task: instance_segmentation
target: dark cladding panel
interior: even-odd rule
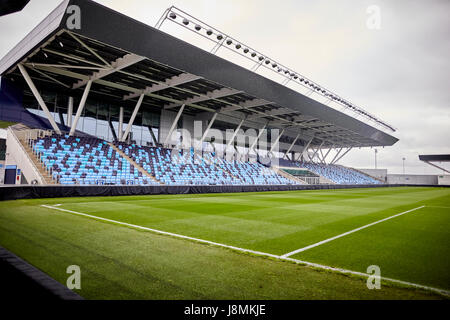
[[[450,154],[442,154],[440,155],[419,155],[419,159],[422,161],[437,162],[450,162]]]

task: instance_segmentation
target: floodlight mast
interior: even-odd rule
[[[162,15],[155,26],[159,30],[166,20],[170,21],[215,43],[211,51],[214,55],[222,47],[256,63],[250,70],[256,72],[258,68],[262,67],[272,71],[280,75],[285,78],[282,83],[284,85],[291,81],[310,90],[308,94],[316,93],[328,99],[325,103],[334,102],[344,107],[343,110],[349,109],[358,116],[360,115],[377,125],[389,130],[395,132],[396,128],[359,107],[338,95],[288,67],[265,55],[219,30],[178,8],[174,6],[170,6]],[[205,31],[203,35],[202,30]]]

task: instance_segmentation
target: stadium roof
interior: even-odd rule
[[[66,0],[61,4],[0,61],[0,74],[19,83],[25,83],[17,65],[23,63],[38,88],[49,87],[80,96],[89,79],[93,81],[90,96],[95,95],[120,102],[124,106],[134,106],[140,95],[145,94],[144,104],[150,105],[156,108],[176,111],[185,103],[184,113],[200,117],[217,112],[216,125],[233,128],[243,120],[242,128],[260,128],[264,127],[284,129],[283,142],[292,143],[297,137],[304,141],[313,139],[310,146],[341,147],[389,146],[395,144],[398,139],[363,122],[327,106],[300,93],[152,27],[91,1],[85,0]],[[67,22],[74,12],[67,9],[76,4],[81,10],[81,28],[69,30]]]
[[[440,155],[419,155],[419,160],[423,161],[434,162],[450,162],[450,154],[442,154]]]
[[[435,162],[450,162],[450,154],[441,154],[439,155],[419,155],[419,160],[420,160],[436,168],[444,171],[445,172],[450,173],[450,171],[447,169],[443,167],[437,165]]]
[[[3,0],[0,4],[0,16],[6,15],[20,11],[27,5],[30,0]]]

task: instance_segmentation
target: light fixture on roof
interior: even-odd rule
[[[184,25],[189,25],[189,19],[188,21],[185,17],[182,22],[183,22]]]
[[[46,52],[43,52],[43,56],[44,54],[45,58],[48,58],[48,54],[47,56]]]
[[[175,13],[171,12],[169,16],[171,19],[176,19],[177,17]]]
[[[232,43],[232,40],[230,39],[229,39],[225,42],[229,45],[233,44]]]
[[[238,49],[242,48],[241,47],[241,44],[236,44],[235,48]]]
[[[200,31],[202,29],[200,25],[196,24],[198,25],[195,25],[195,29],[198,31]]]
[[[254,52],[252,52],[251,55],[252,57],[256,57],[257,54]]]
[[[258,59],[259,61],[263,61],[264,59],[263,55],[262,57],[261,55]]]
[[[213,31],[210,29],[209,28],[206,32],[208,36],[209,34],[209,36],[213,34]]]
[[[222,40],[223,38],[223,37],[220,33],[217,37],[218,40]]]
[[[270,60],[266,60],[265,63],[265,64],[269,64],[270,62]]]
[[[246,47],[243,51],[245,52],[243,53],[248,53],[249,51],[248,47],[247,49]]]
[[[59,41],[59,44],[62,48],[63,46],[63,45],[61,41]]]
[[[272,65],[273,68],[276,68],[277,66],[276,62],[275,64],[274,62]]]

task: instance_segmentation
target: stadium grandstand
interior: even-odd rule
[[[1,85],[0,120],[18,124],[8,127],[5,183],[81,185],[267,185],[338,184],[377,184],[381,182],[356,170],[337,165],[338,161],[354,148],[391,146],[398,140],[386,132],[394,128],[319,85],[182,11],[174,7],[168,9],[154,28],[117,13],[91,1],[64,1],[0,61]],[[167,19],[213,40],[216,48],[210,53],[158,30]],[[256,68],[249,70],[215,55],[219,46],[232,45],[234,51],[256,61]],[[353,116],[337,110],[286,86],[288,81],[296,82],[354,112]],[[257,73],[255,69],[261,65],[283,75],[286,79],[281,84]],[[79,8],[84,14],[78,25],[74,8]],[[99,15],[112,22],[106,26],[97,23]],[[356,114],[366,117],[367,121],[356,119]]]

